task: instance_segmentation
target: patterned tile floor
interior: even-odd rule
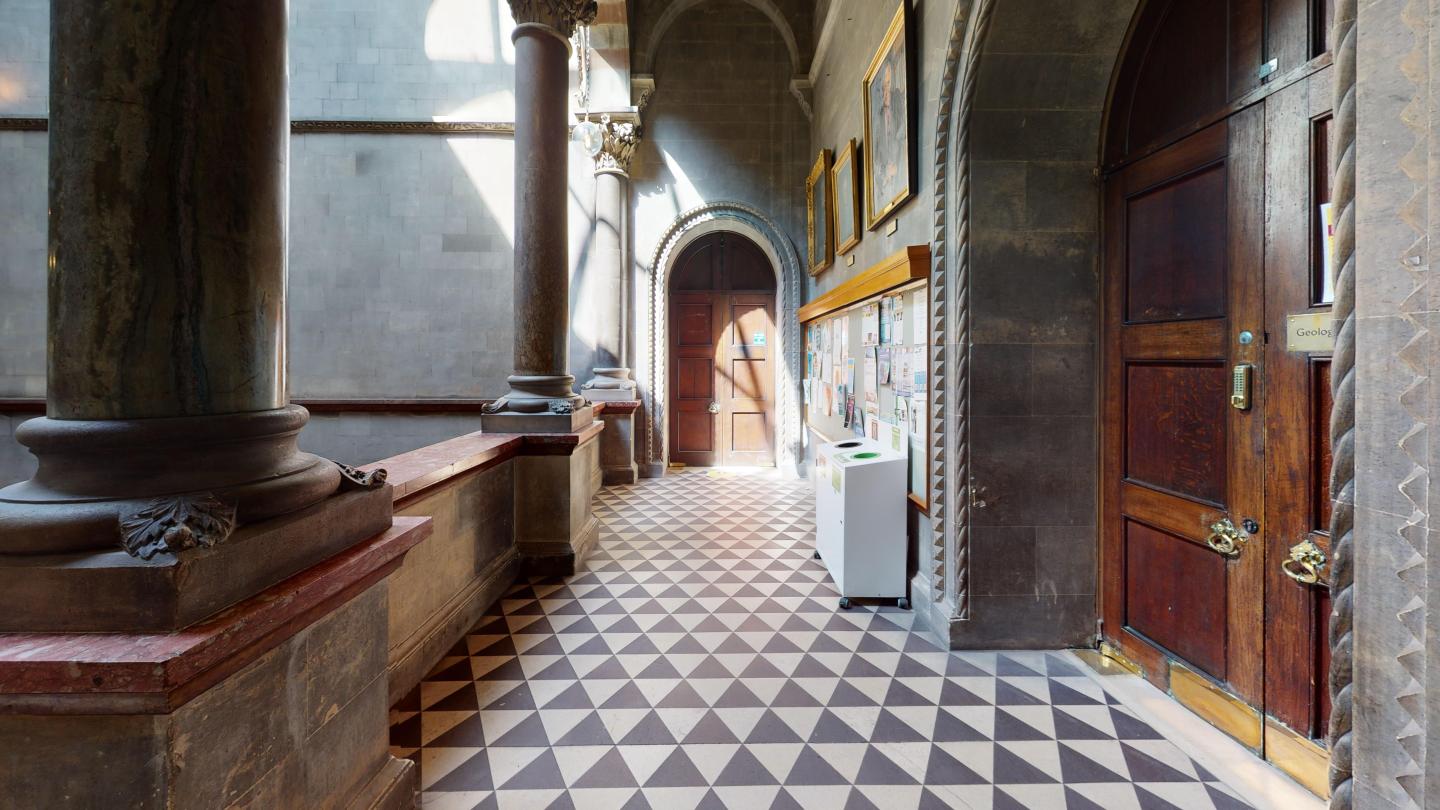
[[[913,614],[888,606],[861,606],[842,612],[825,568],[812,558],[814,522],[809,484],[766,476],[690,471],[602,492],[595,506],[602,525],[599,548],[573,578],[519,584],[392,712],[392,750],[419,763],[423,806],[429,810],[548,808],[690,810],[992,808],[1143,810],[1248,807],[1232,790],[1122,705],[1066,653],[946,653],[909,629]]]

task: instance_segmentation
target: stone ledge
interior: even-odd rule
[[[285,641],[333,609],[397,569],[407,551],[432,532],[430,518],[396,517],[388,530],[286,580],[204,622],[174,633],[0,633],[0,714],[168,714]]]
[[[597,415],[604,413],[631,414],[637,412],[642,403],[638,400],[616,400],[612,401],[603,401],[592,403]]]
[[[604,429],[604,423],[597,420],[577,433],[535,434],[514,434],[474,432],[360,467],[365,471],[384,469],[387,473],[387,482],[393,489],[394,502],[397,509],[415,501],[422,493],[467,474],[483,471],[520,455],[568,455]]]

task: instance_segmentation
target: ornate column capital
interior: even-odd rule
[[[554,29],[567,38],[573,35],[577,25],[587,25],[594,20],[598,11],[597,0],[508,0],[516,24],[540,24]]]
[[[639,123],[607,121],[602,124],[603,139],[601,150],[594,156],[596,173],[612,172],[628,176],[636,147],[643,136],[643,128]]]

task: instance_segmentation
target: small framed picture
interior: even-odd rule
[[[902,0],[862,81],[862,92],[864,111],[864,192],[866,200],[867,228],[873,230],[916,193],[916,86],[913,69],[914,49],[910,19],[910,0]]]
[[[856,161],[857,151],[856,141],[852,138],[837,155],[832,170],[832,185],[835,204],[835,221],[836,255],[844,255],[861,242],[861,216],[859,175]]]
[[[834,256],[834,222],[830,175],[832,152],[828,149],[822,149],[806,181],[808,269],[812,276],[819,274],[832,263]]]

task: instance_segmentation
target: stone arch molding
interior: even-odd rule
[[[675,21],[686,12],[706,2],[706,0],[677,0],[668,5],[660,15],[645,42],[638,52],[634,73],[647,75],[653,73],[654,59],[659,44]],[[784,41],[791,59],[792,69],[797,75],[806,72],[807,67],[803,65],[797,38],[791,25],[779,8],[770,0],[742,0],[747,4],[764,14],[776,28]]]
[[[722,231],[737,233],[750,239],[765,252],[777,275],[777,301],[778,355],[775,442],[777,468],[789,472],[797,470],[801,457],[800,387],[801,347],[798,311],[802,298],[804,270],[797,250],[781,228],[765,214],[743,203],[725,201],[706,204],[681,214],[662,234],[651,260],[648,291],[644,304],[648,317],[642,320],[648,327],[648,378],[643,386],[647,420],[645,461],[650,468],[663,470],[668,463],[667,392],[669,366],[667,310],[669,278],[674,265],[686,246],[706,234]]]

